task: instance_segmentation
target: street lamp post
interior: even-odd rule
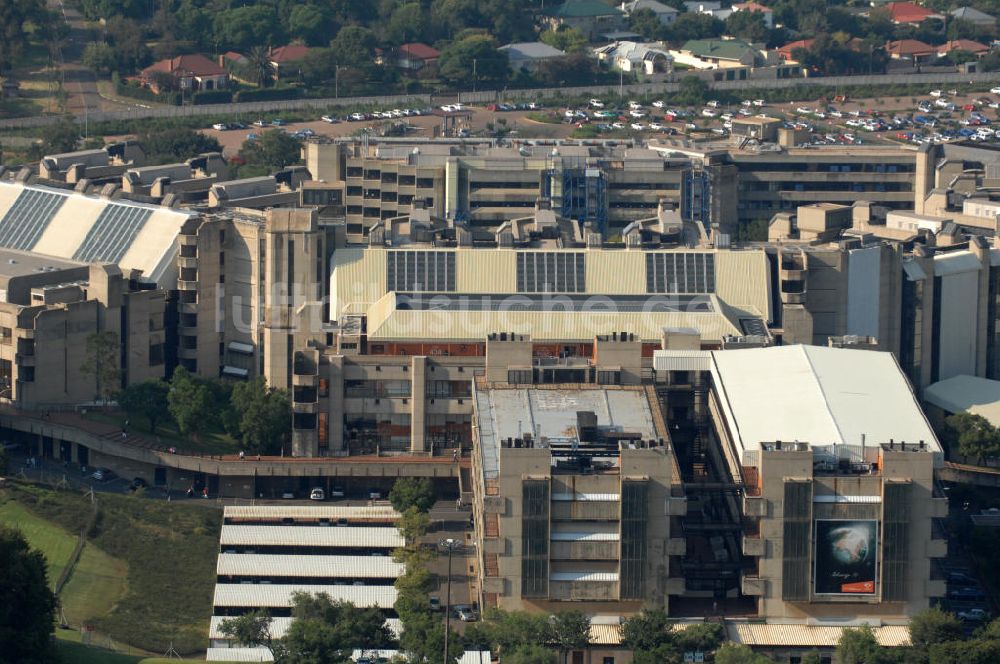
[[[452,569],[451,565],[452,559],[452,553],[462,545],[457,539],[450,538],[440,541],[439,546],[448,552],[447,580],[446,603],[445,609],[446,613],[446,618],[444,648],[444,655],[443,660],[444,664],[449,664],[449,648],[451,605],[451,587]]]

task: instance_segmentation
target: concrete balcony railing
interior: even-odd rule
[[[767,514],[767,500],[759,496],[752,496],[744,495],[743,500],[743,512],[746,517],[756,518],[765,517]]]
[[[948,541],[944,539],[931,539],[927,541],[926,555],[930,558],[943,558],[947,557],[948,551]]]
[[[575,542],[553,541],[551,545],[550,558],[557,560],[589,561],[608,560],[614,561],[618,559],[619,542],[615,541],[607,541],[587,542],[579,541]]]
[[[553,600],[588,601],[614,601],[618,599],[619,590],[617,581],[550,581],[549,590],[549,598]]]
[[[766,591],[766,580],[756,576],[743,576],[741,580],[742,594],[749,596],[763,596]]]
[[[744,536],[742,539],[742,551],[744,556],[759,557],[765,555],[766,545],[766,540],[759,537]]]
[[[554,502],[551,507],[551,518],[555,520],[618,521],[620,514],[620,506],[618,502],[589,501],[567,501],[563,502]]]
[[[672,556],[684,556],[687,552],[687,540],[684,538],[670,538],[667,542],[666,554]]]

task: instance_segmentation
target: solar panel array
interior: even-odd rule
[[[391,291],[455,291],[455,256],[453,252],[410,250],[401,250],[387,252],[387,289]]]
[[[517,290],[521,293],[559,292],[563,293],[582,293],[586,291],[585,253],[579,252],[518,252],[517,257]]]
[[[24,189],[0,221],[0,247],[22,250],[30,250],[36,243],[48,225],[66,200],[65,196],[40,190]]]
[[[101,212],[97,220],[74,255],[73,259],[85,262],[98,261],[116,263],[122,258],[135,238],[153,213],[151,209],[139,207],[109,204]]]
[[[714,254],[702,252],[680,252],[660,253],[646,254],[647,292],[652,293],[715,293],[715,275]]]

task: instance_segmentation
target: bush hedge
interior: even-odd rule
[[[277,88],[250,89],[238,91],[234,96],[233,101],[238,102],[267,101],[296,99],[303,95],[300,88]]]
[[[195,93],[192,97],[192,103],[195,105],[216,104],[229,103],[233,100],[233,93],[228,90],[203,90]]]

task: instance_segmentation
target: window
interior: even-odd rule
[[[0,344],[5,345],[12,345],[12,329],[8,327],[0,327]]]
[[[714,293],[715,286],[714,254],[702,252],[659,252],[646,254],[647,292],[652,293]]]
[[[35,379],[35,366],[24,366],[20,367],[19,376],[20,380],[24,382],[33,382]]]
[[[150,344],[149,349],[149,366],[158,366],[164,364],[164,345],[161,343],[157,344]]]
[[[388,290],[405,292],[422,291],[455,291],[455,254],[450,251],[433,251],[401,250],[387,252],[387,282]]]
[[[517,291],[526,293],[547,292],[580,293],[586,291],[585,274],[585,255],[581,252],[518,252],[517,257]]]

